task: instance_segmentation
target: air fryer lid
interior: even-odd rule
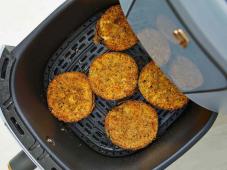
[[[227,89],[227,81],[226,76],[227,72],[226,65],[227,59],[218,54],[214,57],[206,52],[199,44],[201,44],[196,39],[197,37],[203,39],[203,37],[193,36],[190,31],[192,30],[191,28],[179,21],[181,16],[178,12],[178,19],[175,13],[175,9],[172,4],[180,4],[181,0],[175,1],[172,3],[170,1],[148,0],[120,0],[124,12],[129,22],[141,43],[150,56],[168,77],[177,85],[180,90],[186,94],[193,100],[199,104],[207,108],[215,111],[219,111],[219,104],[226,99],[227,94],[226,91],[224,97],[223,95],[217,99],[213,98],[214,101],[205,101],[205,96],[195,98],[193,94],[199,94],[214,91],[223,91]],[[215,103],[211,107],[211,103]],[[210,6],[206,5],[208,9]],[[190,24],[193,25],[192,20]],[[189,4],[183,4],[186,6]]]

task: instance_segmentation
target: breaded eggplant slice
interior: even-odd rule
[[[142,94],[147,101],[153,105],[161,109],[170,110],[176,110],[181,108],[185,106],[188,102],[188,98],[181,92],[178,89],[165,75],[160,69],[158,66],[156,66],[154,62],[150,62],[143,68],[140,74],[139,81],[138,86],[139,84],[139,89]]]
[[[85,74],[78,72],[67,72],[56,76],[50,83],[48,87],[47,96],[48,105],[51,112],[55,117],[62,121],[67,122],[77,122],[86,117],[91,113],[94,107],[94,97],[87,77]]]
[[[93,91],[95,94],[107,100],[117,100],[129,96],[133,94],[137,86],[138,76],[138,68],[136,63],[132,57],[127,54],[118,52],[109,52],[95,58],[91,64],[88,77]]]
[[[136,44],[138,40],[127,21],[126,17],[125,17],[121,8],[120,5],[115,5],[106,10],[106,11],[101,17],[97,23],[96,26],[96,34],[94,38],[94,41],[97,45],[97,43],[101,43],[105,45],[108,49],[115,51],[122,51],[130,48]]]
[[[107,115],[105,119],[105,129],[108,136],[111,139],[112,143],[124,149],[129,150],[137,150],[145,147],[151,143],[156,137],[158,129],[158,116],[156,111],[150,106],[141,101],[128,101],[118,106],[113,108]]]

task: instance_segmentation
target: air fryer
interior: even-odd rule
[[[172,78],[170,72],[164,67],[171,63],[172,58],[162,66],[149,49],[147,44],[137,31],[138,24],[133,21],[139,21],[146,25],[147,20],[136,20],[127,10],[133,11],[133,7],[136,3],[145,2],[149,4],[152,10],[149,14],[149,21],[154,21],[157,13],[162,14],[162,18],[168,17],[172,19],[171,22],[164,20],[164,24],[173,23],[177,25],[177,29],[183,30],[189,40],[187,47],[182,47],[179,43],[178,38],[172,40],[167,38],[167,42],[173,41],[173,45],[169,45],[172,52],[180,56],[192,56],[192,54],[196,54],[206,61],[210,53],[196,40],[194,35],[183,21],[170,1],[163,1],[153,0],[148,2],[144,0],[138,1],[132,1],[122,6],[131,26],[138,36],[140,43],[125,52],[134,56],[140,69],[152,58],[180,89],[192,99],[186,107],[180,110],[170,112],[157,109],[160,123],[158,137],[155,142],[140,151],[134,152],[126,151],[112,144],[106,136],[103,130],[103,120],[107,111],[119,103],[115,102],[106,101],[96,97],[96,103],[97,107],[91,115],[86,119],[78,123],[67,124],[59,121],[51,115],[46,103],[46,97],[45,92],[48,84],[54,76],[66,71],[79,71],[87,73],[90,63],[94,57],[107,51],[104,45],[95,45],[92,40],[95,32],[95,25],[102,12],[112,5],[119,3],[117,0],[98,0],[94,1],[88,0],[78,0],[74,1],[67,1],[58,8],[16,47],[6,46],[2,53],[0,64],[0,88],[1,92],[0,99],[0,103],[5,123],[22,147],[24,151],[11,160],[10,165],[12,169],[21,169],[38,167],[51,170],[60,169],[77,169],[88,170],[92,169],[103,170],[109,169],[113,170],[125,169],[163,169],[173,162],[193,146],[209,129],[217,117],[217,113],[200,106],[202,104],[189,95],[196,95],[200,96],[204,88],[197,89],[191,88],[186,90],[179,85],[178,80]],[[141,93],[137,92],[131,97],[134,99],[143,100]],[[209,84],[212,79],[205,83],[212,88],[217,84],[216,82]],[[203,77],[205,72],[201,71],[204,82],[207,80]],[[22,160],[26,160],[23,165],[19,164]],[[165,34],[162,29],[159,34]],[[167,34],[162,37],[170,36]],[[222,84],[217,88],[222,87]]]

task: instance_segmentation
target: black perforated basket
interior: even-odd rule
[[[50,59],[47,66],[45,70],[44,85],[46,90],[49,83],[55,75],[65,72],[70,71],[77,71],[82,72],[86,74],[88,73],[90,64],[95,57],[100,55],[108,51],[107,48],[102,45],[96,45],[93,43],[93,39],[95,32],[95,28],[96,22],[99,18],[101,14],[98,14],[90,19],[71,35],[55,53]],[[80,138],[92,148],[96,151],[104,155],[115,157],[123,156],[128,155],[133,153],[133,151],[124,150],[113,144],[106,135],[104,127],[104,120],[106,115],[109,110],[118,105],[124,101],[130,99],[136,100],[140,100],[146,102],[141,94],[138,89],[132,96],[118,101],[108,101],[96,96],[95,101],[95,107],[91,115],[85,119],[77,123],[71,123],[66,125]],[[164,110],[156,109],[158,113],[159,119],[159,127],[158,136],[161,136],[166,130],[181,114],[185,108],[174,111],[168,111]],[[128,50],[124,51],[133,57],[137,63],[140,71],[150,60],[149,56],[142,48],[140,44],[138,44]]]

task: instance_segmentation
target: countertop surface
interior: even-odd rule
[[[4,44],[9,45],[15,46],[22,40],[43,20],[55,9],[65,0],[22,0],[18,1],[12,0],[0,0],[0,46]],[[193,147],[181,157],[166,169],[171,170],[215,170],[227,170],[227,113],[225,114],[219,114],[218,118],[209,132]],[[0,119],[0,170],[6,170],[7,168],[8,161],[22,149],[20,147],[4,125],[3,121]]]

